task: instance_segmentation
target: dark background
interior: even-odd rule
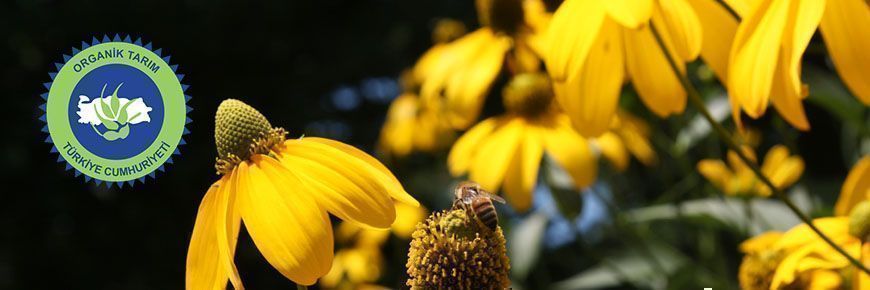
[[[474,1],[446,0],[314,1],[80,1],[0,1],[0,84],[4,99],[0,151],[0,167],[3,183],[0,198],[0,289],[183,289],[186,252],[198,205],[207,187],[218,178],[214,172],[213,114],[223,98],[239,98],[262,111],[274,125],[285,127],[293,138],[305,134],[336,138],[371,152],[389,101],[397,91],[395,77],[430,45],[430,32],[435,18],[449,16],[474,24]],[[62,55],[84,40],[117,33],[143,37],[170,55],[191,88],[191,135],[185,136],[188,144],[180,148],[182,155],[154,180],[121,189],[100,187],[76,177],[51,155],[39,122],[42,85]],[[250,289],[293,288],[292,284],[267,264],[243,232],[237,260],[243,280]]]

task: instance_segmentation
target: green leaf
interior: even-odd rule
[[[128,114],[127,109],[130,105],[136,101],[141,99],[142,98],[138,98],[127,102],[127,103],[123,105],[120,109],[118,120],[118,122],[122,124],[126,124],[128,120],[132,120],[140,114],[140,113],[135,114],[133,117],[128,119]]]
[[[110,97],[111,107],[112,108],[113,116],[118,116],[120,112],[119,113],[119,108],[120,104],[118,96],[118,92],[123,83],[120,83],[113,93]]]
[[[106,118],[110,119],[114,119],[115,117],[114,113],[113,112],[109,106],[103,99],[99,99],[99,102],[101,106],[104,115],[105,114],[106,114]],[[98,116],[100,115],[99,111],[96,111],[96,112]]]
[[[117,131],[107,131],[103,136],[106,140],[111,141],[113,141],[126,138],[129,134],[129,125],[125,125],[122,127]]]
[[[105,127],[110,130],[116,130],[117,128],[117,124],[113,121],[106,118],[102,116],[97,109],[96,104],[94,104],[94,107],[95,113]],[[99,102],[104,106],[106,105],[102,102]]]

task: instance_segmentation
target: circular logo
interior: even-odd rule
[[[76,171],[76,176],[84,175],[86,180],[94,180],[99,184],[105,182],[111,185],[133,184],[135,180],[144,181],[146,176],[154,177],[156,169],[163,172],[165,163],[172,163],[172,155],[180,154],[178,146],[184,144],[183,135],[190,133],[184,126],[191,121],[186,115],[191,109],[185,103],[191,98],[183,93],[187,87],[180,82],[184,75],[176,74],[177,65],[169,65],[170,56],[161,56],[161,49],[152,50],[151,43],[143,45],[140,39],[132,41],[129,36],[122,39],[117,34],[113,40],[105,36],[102,41],[95,38],[90,43],[82,42],[82,49],[73,48],[71,55],[64,55],[64,64],[54,64],[59,71],[50,74],[53,82],[44,84],[49,91],[41,96],[47,101],[41,107],[46,113],[41,119],[47,125],[42,129],[50,135],[46,140],[54,144],[52,151],[59,154],[58,162],[67,162],[67,169]]]

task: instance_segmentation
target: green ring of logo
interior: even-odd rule
[[[178,77],[168,64],[156,53],[142,46],[132,43],[115,41],[102,43],[91,46],[75,54],[61,67],[50,86],[46,106],[46,122],[51,139],[62,158],[75,169],[88,176],[98,180],[120,183],[142,178],[160,168],[173,154],[180,142],[185,130],[187,107],[183,89]],[[163,100],[164,118],[159,134],[152,144],[146,149],[133,157],[117,160],[103,158],[89,151],[77,140],[71,128],[68,106],[74,89],[80,80],[92,70],[110,64],[126,65],[137,69],[148,75],[158,88]],[[104,58],[85,66],[78,66],[78,71],[74,67],[93,54],[111,49],[118,49],[124,52],[121,57]],[[139,61],[126,56],[129,54],[137,54],[150,60],[161,69],[155,70]]]

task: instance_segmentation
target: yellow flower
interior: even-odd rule
[[[593,182],[597,173],[597,162],[586,139],[574,131],[567,116],[554,108],[552,91],[547,76],[542,74],[522,74],[517,76],[505,87],[503,98],[507,110],[507,114],[482,121],[459,138],[448,156],[448,163],[450,171],[455,177],[469,172],[469,179],[478,183],[484,188],[493,192],[503,189],[510,202],[517,210],[524,211],[529,208],[532,198],[531,194],[537,180],[539,167],[542,157],[545,152],[558,164],[568,172],[577,188],[585,187]]]
[[[544,56],[548,71],[553,78],[558,100],[571,118],[576,129],[584,136],[595,137],[606,132],[616,111],[620,91],[625,80],[630,79],[644,104],[652,111],[662,117],[683,112],[686,102],[686,93],[669,65],[664,51],[659,48],[649,23],[656,27],[670,55],[677,60],[681,73],[685,73],[685,63],[697,58],[701,49],[702,35],[698,18],[687,0],[567,0],[556,11],[549,26],[547,51]]]
[[[424,100],[444,100],[444,113],[449,124],[455,128],[463,129],[468,127],[476,121],[491,85],[501,71],[507,55],[509,64],[515,72],[538,71],[540,61],[537,56],[543,41],[537,31],[542,31],[548,19],[543,4],[540,0],[477,0],[479,18],[484,26],[440,48],[431,54],[424,55],[425,61],[421,58],[420,63],[425,63],[425,71],[420,94]]]
[[[769,290],[775,272],[784,255],[782,250],[770,247],[774,244],[781,238],[782,233],[778,232],[767,232],[746,241],[740,245],[740,249],[745,255],[739,267],[738,278],[741,288],[745,290]]]
[[[865,155],[860,161],[853,166],[845,180],[841,189],[841,193],[835,206],[835,215],[842,216],[849,214],[854,206],[860,202],[866,200],[870,200],[870,155]]]
[[[627,112],[623,111],[617,114],[611,126],[611,130],[592,140],[592,144],[601,152],[601,155],[608,159],[618,171],[623,171],[627,169],[629,161],[629,153],[639,160],[643,164],[647,166],[653,166],[657,161],[657,157],[655,152],[648,140],[650,132],[647,124],[642,120],[634,116]]]
[[[698,171],[716,187],[728,195],[756,195],[764,197],[770,196],[771,190],[760,181],[746,164],[741,161],[735,152],[729,151],[727,155],[728,165],[720,159],[703,159],[697,165]],[[804,168],[804,161],[797,155],[790,155],[788,149],[781,145],[776,145],[768,151],[761,166],[762,173],[778,188],[785,188],[797,181],[803,172]],[[744,152],[754,161],[755,156],[749,147],[743,146]]]
[[[838,289],[843,280],[842,271],[852,266],[849,261],[837,252],[825,242],[804,223],[786,232],[772,247],[783,250],[787,253],[778,266],[772,280],[770,289],[780,289],[790,285],[804,285],[800,288],[813,289]],[[862,242],[857,238],[849,234],[849,217],[831,217],[812,220],[814,224],[852,257],[860,257]],[[821,287],[835,286],[830,288]]]
[[[236,289],[244,288],[233,261],[234,251],[242,220],[256,246],[270,264],[287,278],[299,284],[310,285],[329,271],[333,258],[333,236],[329,213],[347,221],[378,228],[389,228],[396,216],[393,199],[416,206],[418,202],[405,192],[398,180],[380,163],[360,150],[339,142],[326,139],[309,137],[285,140],[283,129],[273,128],[266,118],[255,109],[237,100],[225,100],[219,107],[216,115],[215,136],[219,156],[216,167],[223,176],[209,188],[200,206],[188,251],[186,282],[187,289],[224,289],[228,278]]]
[[[455,138],[455,133],[439,116],[438,102],[426,104],[414,94],[408,92],[395,99],[388,110],[386,120],[382,129],[378,145],[380,151],[389,156],[404,157],[413,152],[434,152],[446,148]]]
[[[739,111],[743,111],[753,118],[760,118],[771,101],[783,118],[798,129],[808,130],[810,126],[804,112],[802,101],[807,95],[807,88],[800,80],[802,56],[815,31],[819,26],[835,66],[844,82],[861,101],[870,106],[870,57],[866,52],[870,47],[870,5],[864,0],[763,0],[751,5],[741,4],[735,11],[743,17],[736,32],[730,52],[727,87],[731,95],[735,121],[739,123]]]

